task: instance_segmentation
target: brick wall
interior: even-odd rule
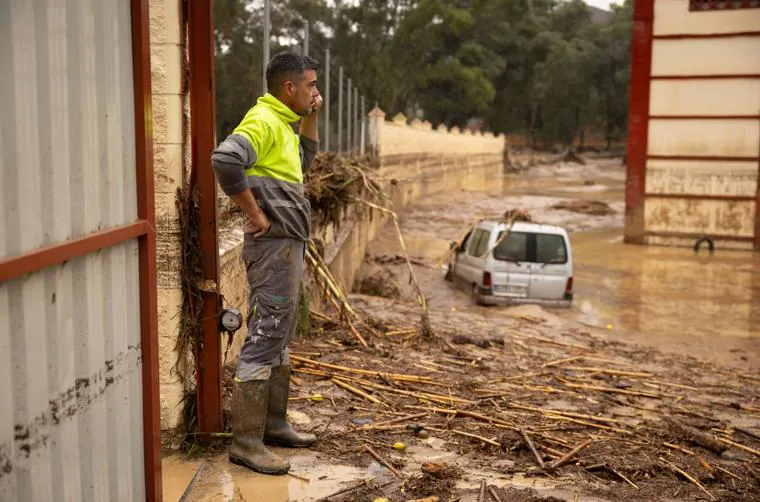
[[[171,371],[176,359],[174,348],[178,331],[179,311],[182,299],[179,270],[180,243],[176,204],[176,190],[183,184],[190,165],[188,144],[189,120],[188,96],[184,79],[185,45],[183,41],[181,0],[151,0],[149,6],[152,85],[153,132],[154,138],[154,170],[157,246],[157,264],[159,363],[161,424],[163,429],[175,427],[178,422],[183,388]]]

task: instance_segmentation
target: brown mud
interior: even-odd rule
[[[383,497],[391,501],[408,501],[437,495],[440,501],[477,501],[482,480],[501,500],[540,501],[760,500],[760,416],[759,335],[760,261],[750,253],[717,253],[707,260],[688,250],[624,246],[621,239],[623,170],[617,161],[582,165],[541,166],[521,175],[506,176],[487,193],[459,192],[426,199],[403,214],[401,224],[419,282],[428,298],[436,340],[423,340],[419,332],[419,310],[392,227],[371,245],[363,275],[379,293],[350,295],[350,304],[372,322],[376,335],[367,336],[370,348],[362,348],[350,331],[336,323],[313,317],[311,335],[292,344],[294,371],[289,415],[299,429],[316,433],[321,438],[311,451],[275,450],[291,459],[293,476],[265,477],[227,463],[224,454],[192,460],[165,459],[165,479],[190,478],[187,462],[202,470],[187,500],[287,501],[292,500],[371,501]],[[512,208],[527,209],[537,220],[563,225],[571,231],[575,256],[576,300],[572,310],[549,312],[537,307],[485,308],[472,306],[467,296],[443,281],[442,255],[476,218]],[[605,201],[615,214],[592,215],[550,208],[554,204],[578,199]],[[367,445],[402,475],[397,478],[366,451]],[[321,314],[336,320],[337,313],[326,308]]]

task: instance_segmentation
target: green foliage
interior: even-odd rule
[[[332,55],[331,112],[337,117],[337,68],[341,65],[366,97],[368,106],[377,103],[390,116],[400,112],[450,126],[479,121],[492,131],[524,134],[537,144],[570,143],[587,129],[603,132],[609,143],[624,137],[626,128],[632,0],[628,0],[605,15],[594,13],[580,0],[363,0],[327,2],[323,0],[287,0],[272,3],[272,53],[284,49],[301,50],[303,20],[310,20],[310,54],[321,60],[328,46]],[[261,92],[261,5],[251,0],[215,0],[217,35],[217,126],[219,139],[229,133]],[[337,132],[337,121],[333,119],[333,137]]]

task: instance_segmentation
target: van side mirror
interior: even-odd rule
[[[456,241],[451,241],[450,244],[450,249],[453,250],[458,249],[458,246]]]

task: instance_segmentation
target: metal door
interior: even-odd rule
[[[0,501],[45,501],[161,500],[158,401],[154,207],[150,103],[151,99],[147,0],[83,0],[63,3],[51,0],[0,1],[0,65],[4,68],[0,96],[0,190],[3,212],[0,222],[0,409]]]

